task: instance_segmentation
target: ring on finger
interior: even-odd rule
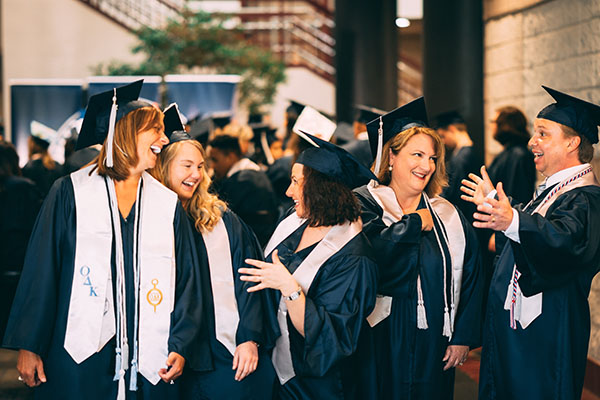
[[[22,377],[19,375],[17,379],[19,380],[17,381],[23,382],[24,381]]]

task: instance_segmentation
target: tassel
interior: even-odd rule
[[[377,146],[377,150],[375,166],[375,175],[378,175],[380,170],[381,164],[382,153],[383,143],[383,123],[381,115],[379,119],[378,137]]]
[[[450,317],[449,312],[447,307],[445,307],[444,310],[444,317],[443,336],[449,337],[450,339],[452,335],[452,331],[450,323]]]
[[[455,325],[455,305],[453,304],[451,304],[451,310],[450,314],[451,324],[452,332]]]
[[[117,400],[124,400],[126,399],[125,386],[125,381],[124,377],[122,377],[119,379],[118,390],[118,395]]]
[[[130,371],[130,383],[129,390],[132,391],[137,391],[137,377],[138,371],[137,360],[135,359],[131,361],[133,362],[132,363]]]
[[[114,166],[113,155],[113,151],[114,133],[116,121],[116,116],[118,107],[117,102],[116,91],[115,87],[112,100],[113,102],[110,113],[108,131],[107,140],[107,144],[105,164],[107,167],[111,168]]]
[[[424,303],[421,299],[421,301],[418,301],[417,308],[417,328],[425,330],[428,329],[425,306],[424,307]]]
[[[122,370],[122,358],[120,348],[115,351],[117,352],[115,362],[115,372],[114,381],[118,381],[124,374],[124,370]]]

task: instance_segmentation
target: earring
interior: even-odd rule
[[[392,173],[392,168],[393,170],[392,165],[389,165],[388,169],[390,173],[391,171]]]

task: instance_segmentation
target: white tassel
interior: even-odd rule
[[[426,312],[421,285],[420,275],[418,275],[417,280],[417,328],[425,330],[428,329],[428,325],[427,321]]]
[[[450,323],[450,315],[447,307],[445,307],[444,310],[444,317],[443,336],[449,337],[450,339],[452,335],[452,331]]]
[[[378,175],[380,170],[381,164],[382,155],[383,141],[383,125],[382,116],[379,117],[378,139],[377,150],[375,166],[375,175]]]
[[[132,360],[132,363],[130,371],[130,385],[129,390],[132,391],[137,391],[137,379],[138,369],[137,362],[134,358],[134,360]]]
[[[451,306],[450,317],[451,323],[451,327],[452,331],[453,331],[455,324],[455,317],[456,313],[455,310],[455,306],[452,302]]]
[[[417,328],[420,329],[424,330],[428,329],[425,306],[423,301],[418,301],[417,308]]]
[[[122,377],[119,379],[118,388],[118,395],[117,400],[124,400],[126,399],[125,386],[125,381],[124,377]]]
[[[113,155],[113,149],[114,135],[118,105],[117,104],[116,89],[115,87],[112,100],[113,102],[111,108],[109,120],[108,132],[107,141],[107,146],[105,164],[107,167],[111,168],[114,166]]]

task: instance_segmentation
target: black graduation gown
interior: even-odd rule
[[[220,198],[227,202],[228,206],[252,229],[262,246],[264,246],[267,242],[274,229],[278,216],[277,206],[273,189],[269,180],[264,172],[249,169],[239,171],[230,176],[214,182],[214,189]]]
[[[214,304],[207,253],[204,240],[201,234],[196,231],[194,236],[201,267],[200,275],[204,309],[203,314],[206,327],[195,341],[209,343],[210,355],[198,353],[194,356],[200,360],[191,360],[190,366],[200,363],[206,365],[206,357],[213,361],[208,369],[195,367],[187,369],[182,378],[183,386],[181,399],[271,399],[275,381],[275,374],[268,351],[272,346],[274,333],[277,328],[270,326],[263,315],[265,306],[263,293],[248,293],[246,289],[255,283],[241,281],[238,269],[246,266],[244,260],[248,258],[263,260],[262,250],[256,238],[249,228],[231,211],[227,210],[222,216],[229,237],[236,300],[240,319],[236,334],[236,345],[252,340],[259,345],[259,361],[257,370],[239,382],[234,380],[236,371],[232,369],[233,357],[224,345],[217,340],[215,331]]]
[[[590,331],[590,317],[588,299],[591,283],[600,266],[600,188],[589,186],[571,190],[559,196],[548,210],[545,218],[538,214],[530,215],[532,211],[552,188],[547,189],[524,211],[519,211],[519,226],[520,244],[509,240],[502,250],[496,266],[490,289],[484,333],[479,392],[481,399],[581,399]],[[510,328],[510,312],[503,309],[515,261],[520,272],[519,284],[526,297],[543,291],[542,312],[524,331],[518,321],[516,331]]]
[[[460,189],[461,185],[461,180],[467,178],[469,173],[474,173],[479,175],[480,168],[483,164],[472,146],[466,146],[459,149],[456,153],[452,155],[446,165],[446,169],[448,174],[448,186],[442,192],[441,196],[446,199],[458,208],[471,224],[473,221],[473,213],[477,210],[474,204],[461,199],[462,193]]]
[[[85,166],[98,156],[99,150],[93,147],[87,147],[76,151],[67,158],[63,167],[63,174],[66,175],[76,171]]]
[[[366,398],[359,395],[361,382],[356,381],[357,373],[368,364],[356,353],[366,321],[375,304],[377,275],[377,266],[373,260],[370,246],[365,236],[360,233],[322,264],[314,279],[306,296],[304,325],[305,331],[304,337],[297,332],[288,315],[287,322],[293,366],[296,376],[278,388],[277,397],[283,399],[355,399]],[[279,258],[292,274],[317,245],[317,243],[294,254],[305,228],[305,223],[277,246]],[[269,289],[267,293],[272,310],[277,310],[281,296],[279,291]],[[266,259],[271,262],[271,254]]]
[[[9,320],[3,346],[8,348],[29,350],[41,356],[48,381],[35,388],[35,399],[113,399],[117,397],[118,382],[114,381],[116,340],[114,336],[99,352],[94,354],[80,364],[76,364],[64,348],[64,343],[71,292],[75,254],[76,228],[76,215],[73,186],[70,176],[58,180],[52,188],[43,205],[33,230],[25,260],[23,271]],[[174,219],[175,244],[177,268],[176,272],[175,307],[171,314],[171,323],[168,349],[187,357],[187,349],[197,330],[195,323],[201,319],[201,305],[198,294],[197,261],[191,228],[183,210],[178,203]],[[124,254],[128,338],[132,360],[134,320],[133,260],[132,256],[135,204],[126,220],[121,215],[121,226]],[[170,385],[161,381],[154,387],[142,375],[138,375],[138,392],[126,391],[128,398],[155,399],[173,398],[178,392],[178,384]],[[112,273],[115,277],[114,248],[112,249]],[[129,388],[129,369],[126,374],[126,384]]]
[[[466,238],[466,243],[460,299],[456,315],[453,335],[451,340],[442,335],[444,318],[443,277],[442,256],[433,231],[421,232],[421,219],[416,213],[404,215],[401,220],[387,227],[382,220],[383,211],[369,192],[367,186],[355,190],[362,207],[363,229],[373,246],[379,265],[379,281],[378,294],[393,297],[391,314],[372,329],[375,339],[379,393],[381,399],[453,399],[454,368],[444,372],[442,360],[448,345],[464,345],[474,348],[480,344],[481,319],[481,294],[482,282],[478,244],[474,231],[459,211]],[[417,329],[417,277],[420,273],[428,325],[428,330]],[[446,266],[448,281],[445,289],[450,303],[450,266]],[[424,208],[425,204],[422,198],[418,208]],[[448,249],[445,249],[446,259],[450,259]]]
[[[534,191],[537,176],[532,154],[525,144],[512,144],[508,143],[505,147],[503,151],[496,156],[487,170],[491,180],[496,186],[498,182],[503,182],[503,189],[507,195],[511,197],[520,203],[525,203],[530,200]]]
[[[43,164],[42,159],[35,159],[29,161],[22,169],[23,176],[34,181],[43,198],[47,195],[54,182],[63,175],[63,168],[61,164],[57,163],[54,169],[48,169]]]
[[[28,241],[41,204],[41,197],[34,183],[28,179],[17,176],[8,176],[0,180],[0,338],[3,337],[11,306],[23,264]]]
[[[286,192],[291,182],[291,172],[293,157],[291,156],[284,156],[275,161],[267,170],[266,173],[272,185],[278,206],[278,218],[281,218],[293,204],[293,200],[286,195]]]

